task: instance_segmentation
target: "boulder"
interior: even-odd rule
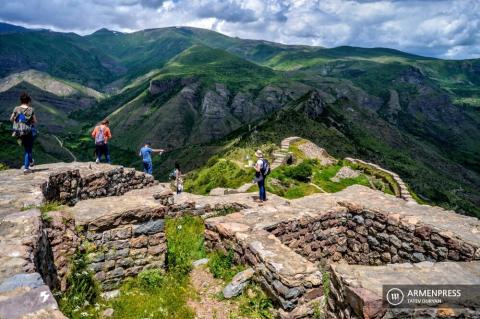
[[[228,299],[239,295],[247,285],[249,281],[253,276],[255,272],[252,267],[247,269],[235,275],[232,280],[223,290],[223,294],[226,299]]]

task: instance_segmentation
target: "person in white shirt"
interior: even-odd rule
[[[263,169],[265,164],[263,154],[261,150],[256,150],[255,155],[257,158],[257,162],[256,162],[254,167],[256,171],[255,176],[254,182],[256,182],[259,188],[259,200],[256,202],[262,203],[268,199],[266,199],[265,180],[266,176],[263,173]]]

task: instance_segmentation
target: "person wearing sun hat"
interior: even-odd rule
[[[259,198],[257,202],[262,203],[267,200],[266,196],[265,183],[266,176],[270,173],[270,166],[268,162],[264,157],[263,153],[260,149],[255,152],[255,156],[257,157],[257,162],[256,162],[254,167],[256,172],[254,182],[256,182],[259,188]]]

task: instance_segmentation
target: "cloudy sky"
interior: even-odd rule
[[[33,27],[44,27],[60,31],[72,31],[82,34],[86,34],[103,27],[120,31],[129,32],[147,28],[184,25],[211,29],[232,36],[255,39],[262,39],[289,44],[304,44],[331,47],[346,45],[369,47],[389,47],[423,55],[452,59],[473,58],[480,58],[480,0],[395,0],[387,1],[365,0],[350,1],[346,0],[17,0],[11,1],[5,0],[0,2],[0,21]]]

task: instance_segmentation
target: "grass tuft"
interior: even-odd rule
[[[234,254],[232,250],[228,250],[230,251],[226,254],[219,251],[216,251],[209,255],[208,267],[212,275],[216,278],[220,278],[226,282],[230,282],[235,275],[239,272],[244,270],[246,268],[242,265],[234,265]]]
[[[85,253],[77,251],[73,259],[67,279],[67,289],[64,293],[60,295],[59,302],[59,307],[63,314],[72,319],[82,318],[86,316],[85,314],[92,313],[94,306],[100,298],[100,286],[94,278],[92,273],[88,269],[88,262]]]

